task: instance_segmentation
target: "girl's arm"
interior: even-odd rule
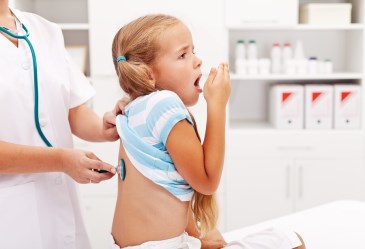
[[[172,129],[167,139],[166,146],[168,151],[172,158],[177,169],[184,179],[190,184],[192,188],[201,193],[207,195],[214,193],[219,184],[222,171],[224,158],[225,140],[226,106],[230,92],[230,84],[228,68],[226,65],[220,65],[217,71],[212,70],[204,86],[204,96],[207,102],[208,113],[205,139],[202,146],[193,128],[186,120],[178,122]]]

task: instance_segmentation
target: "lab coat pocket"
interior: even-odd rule
[[[36,199],[35,184],[34,182],[3,188],[0,188],[0,233],[0,248],[12,249],[27,248],[33,248],[42,249],[41,231],[40,228],[38,212]]]

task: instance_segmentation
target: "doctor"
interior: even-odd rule
[[[72,134],[89,141],[115,141],[118,137],[115,127],[115,115],[118,108],[100,118],[90,109],[84,103],[94,95],[94,90],[83,75],[66,55],[61,30],[55,25],[36,15],[8,8],[8,0],[0,0],[0,58],[0,248],[9,249],[31,248],[36,249],[57,249],[66,248],[89,249],[90,245],[81,216],[75,181],[79,183],[98,183],[112,177],[115,171],[113,166],[101,161],[91,152],[72,149]],[[13,38],[6,31],[24,36],[28,30],[28,38],[32,45],[36,56],[36,61],[26,40]],[[94,171],[99,169],[110,171],[103,174]]]

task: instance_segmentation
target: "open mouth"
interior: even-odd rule
[[[199,75],[199,76],[194,83],[194,85],[200,93],[201,91],[202,93],[202,90],[199,84],[200,80],[202,76],[203,75]]]

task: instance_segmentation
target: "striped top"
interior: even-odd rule
[[[141,96],[128,104],[125,109],[125,115],[117,115],[117,127],[118,133],[122,140],[127,155],[137,170],[146,177],[161,186],[182,201],[190,201],[193,194],[193,190],[177,171],[173,162],[166,148],[166,143],[169,133],[177,122],[186,119],[192,124],[192,120],[185,106],[176,93],[170,91],[165,90],[161,91],[157,91],[145,96]]]

